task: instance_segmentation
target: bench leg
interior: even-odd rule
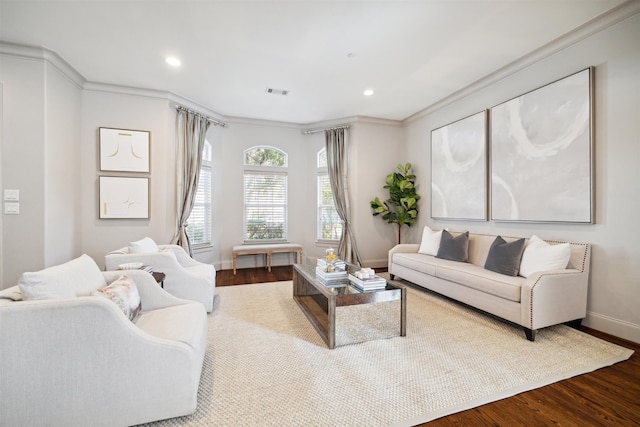
[[[267,260],[268,272],[271,272],[271,257],[272,253],[270,252],[268,252],[267,255]]]
[[[236,275],[236,263],[237,255],[235,254],[234,253],[232,258],[233,260],[233,274]]]

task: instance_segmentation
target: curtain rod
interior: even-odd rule
[[[217,126],[225,127],[228,125],[227,124],[214,119],[206,115],[178,104],[173,104],[173,106],[176,110],[180,111],[180,110],[188,112],[200,117],[207,119],[210,122]]]
[[[347,124],[343,124],[345,125],[338,125],[333,127],[314,129],[306,130],[302,132],[302,133],[306,135],[311,134],[322,132],[329,130],[345,129],[349,129],[351,125]]]

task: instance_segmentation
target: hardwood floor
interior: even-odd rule
[[[600,332],[584,327],[580,327],[585,332],[616,344],[632,349],[634,353],[629,360],[604,368],[498,401],[438,419],[422,426],[436,427],[457,426],[600,426],[640,426],[640,345]],[[217,271],[216,286],[222,286],[292,280],[292,266],[277,266],[270,272],[263,268],[239,269],[234,277],[232,270]]]

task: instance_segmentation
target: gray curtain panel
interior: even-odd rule
[[[349,203],[349,198],[347,186],[347,149],[345,137],[345,128],[339,129],[330,129],[325,131],[328,172],[329,179],[335,205],[338,214],[342,221],[343,227],[338,249],[338,256],[345,261],[361,267],[361,260],[352,230]]]
[[[199,176],[206,134],[210,124],[209,119],[194,112],[183,110],[178,110],[177,115],[177,176],[179,193],[178,197],[177,216],[178,220],[176,233],[174,240],[188,252],[191,257],[193,255],[188,237],[186,233],[187,221],[193,209]]]

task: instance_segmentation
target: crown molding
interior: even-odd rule
[[[45,62],[55,68],[79,88],[82,89],[87,80],[79,73],[66,61],[56,52],[44,47],[25,45],[4,41],[0,41],[0,54],[4,54],[31,60],[36,60]]]
[[[635,15],[640,13],[640,0],[629,0],[624,3],[599,16],[524,56],[482,78],[460,90],[440,100],[420,111],[402,120],[403,125],[409,123],[428,115],[487,87],[545,59],[582,41],[615,25]]]

